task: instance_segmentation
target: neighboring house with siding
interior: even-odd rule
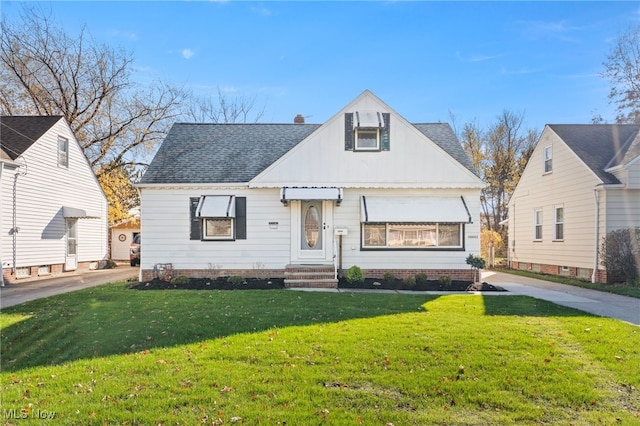
[[[4,278],[12,280],[100,267],[107,257],[107,200],[89,164],[65,119],[60,116],[1,116],[0,121],[0,232],[1,260]]]
[[[508,228],[508,257],[512,268],[581,278],[599,282],[607,282],[617,278],[608,276],[600,261],[598,250],[605,236],[613,230],[640,226],[640,126],[617,124],[546,125],[509,203]]]
[[[468,254],[479,254],[480,192],[484,185],[448,124],[411,124],[369,91],[365,92],[323,124],[306,124],[300,115],[290,124],[174,124],[138,186],[141,196],[141,280],[150,279],[158,265],[171,264],[175,275],[206,276],[213,274],[251,276],[269,274],[274,277],[286,277],[287,286],[336,286],[335,271],[357,265],[370,277],[380,277],[389,269],[399,277],[425,272],[432,279],[446,274],[452,278],[471,279],[471,271],[465,260]]]

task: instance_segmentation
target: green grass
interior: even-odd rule
[[[532,272],[505,268],[506,269],[497,269],[498,271],[521,276],[538,279],[590,289],[637,298],[640,298],[640,287],[627,284],[611,284],[593,283],[569,277]]]
[[[580,425],[603,424],[640,424],[640,328],[616,320],[596,317],[540,300],[520,296],[422,295],[327,293],[307,293],[282,290],[264,291],[132,291],[118,283],[18,305],[0,313],[2,370],[0,376],[3,417],[11,424],[11,417],[27,416],[25,424],[41,424],[37,416],[56,414],[45,424],[83,425],[87,424],[184,425],[200,424],[375,425],[422,425],[553,424]]]

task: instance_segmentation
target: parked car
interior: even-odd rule
[[[130,245],[130,265],[133,266],[140,265],[140,240],[141,242],[140,234],[136,234],[133,239],[132,243]]]

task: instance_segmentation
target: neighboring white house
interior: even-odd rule
[[[471,279],[471,271],[465,260],[469,254],[479,254],[479,233],[480,191],[484,186],[448,124],[411,124],[369,91],[364,92],[324,124],[305,124],[299,115],[293,124],[174,124],[140,183],[142,232],[141,279],[150,279],[158,264],[171,264],[176,274],[203,276],[214,273],[250,276],[268,273],[272,276],[288,277],[287,285],[335,286],[334,269],[346,269],[356,264],[370,277],[380,277],[389,269],[399,277],[425,272],[432,279],[446,274],[452,278]],[[319,277],[322,270],[328,275]]]
[[[576,277],[606,283],[615,277],[608,277],[599,259],[598,249],[604,237],[613,230],[640,226],[640,125],[546,125],[509,203],[508,228],[508,256],[512,268]]]
[[[54,274],[81,269],[98,268],[107,257],[107,200],[70,128],[62,116],[1,116],[0,121],[0,225],[1,261],[4,279],[23,278]]]

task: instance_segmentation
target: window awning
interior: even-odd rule
[[[370,111],[355,111],[354,116],[353,125],[354,129],[359,128],[381,128],[385,127],[384,118],[382,112]]]
[[[235,218],[235,197],[226,195],[222,196],[218,195],[214,196],[210,195],[208,196],[201,196],[196,211],[196,217],[213,218]]]
[[[62,209],[62,214],[64,218],[99,218],[99,216],[98,216],[87,214],[86,210],[82,209],[65,206],[63,206]]]
[[[334,200],[339,204],[343,198],[342,188],[334,187],[283,187],[281,190],[281,202],[285,204],[291,200]]]
[[[414,223],[421,222],[433,223],[437,222],[462,223],[471,223],[472,219],[463,197],[379,197],[361,196],[361,222],[405,222]]]

